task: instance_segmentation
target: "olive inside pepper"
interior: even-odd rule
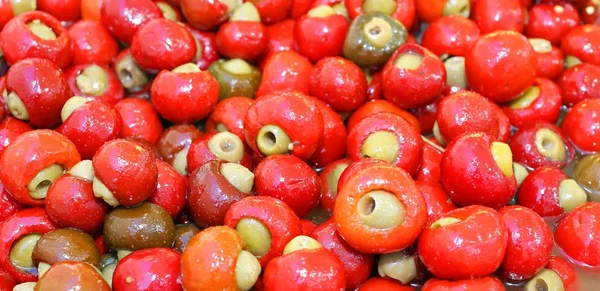
[[[135,207],[131,208],[118,207],[109,213],[105,221],[103,233],[106,243],[112,248],[118,250],[135,250],[156,247],[170,247],[173,241],[175,234],[175,225],[172,219],[166,210],[159,206],[151,203],[143,203]]]
[[[225,60],[221,59],[211,64],[208,70],[217,81],[219,85],[219,101],[230,97],[239,96],[253,98],[257,89],[261,81],[261,74],[259,70],[242,59],[237,59]]]
[[[383,66],[397,49],[399,47],[407,41],[407,29],[397,20],[380,12],[372,12],[370,13],[364,13],[355,18],[350,27],[344,44],[343,55],[347,58],[360,66],[370,68],[379,68]]]

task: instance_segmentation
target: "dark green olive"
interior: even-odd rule
[[[175,237],[173,243],[173,249],[174,249],[182,253],[187,245],[190,239],[201,230],[193,223],[187,223],[189,224],[178,225],[175,233]]]
[[[261,81],[261,74],[259,70],[242,59],[238,59],[224,60],[222,59],[212,63],[208,70],[218,82],[220,93],[219,99],[222,100],[230,97],[239,96],[253,98],[256,91]]]
[[[150,203],[143,203],[138,206],[131,208],[118,207],[109,213],[106,218],[103,231],[104,238],[106,242],[112,249],[121,250],[135,250],[156,247],[170,247],[174,238],[175,228],[174,222],[167,212],[160,206]]]
[[[574,169],[574,177],[576,181],[590,190],[596,192],[600,192],[600,154],[593,154],[595,155],[590,155],[583,158],[578,161]]]
[[[353,20],[344,43],[343,53],[345,57],[354,62],[360,66],[370,68],[380,68],[385,64],[398,47],[405,43],[407,38],[407,31],[405,27],[395,19],[380,12],[372,12],[362,14]]]

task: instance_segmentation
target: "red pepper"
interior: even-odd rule
[[[600,65],[600,27],[597,25],[583,25],[572,28],[569,32],[565,34],[561,41],[561,48],[566,57],[571,56],[578,58],[581,62],[594,64],[595,65]]]
[[[200,53],[200,58],[194,60],[196,64],[201,70],[206,70],[214,62],[220,58],[216,45],[216,34],[211,32],[200,31],[188,26],[188,30],[189,29],[192,35],[196,40],[197,49]]]
[[[344,170],[353,162],[349,159],[345,158],[330,163],[322,169],[319,175],[321,180],[322,189],[320,201],[320,206],[331,213],[333,211],[335,203],[338,193],[338,182]]]
[[[13,65],[22,60],[29,58],[44,58],[49,60],[62,69],[67,69],[72,59],[72,43],[67,31],[56,18],[46,13],[37,11],[20,14],[8,22],[0,34],[0,43],[5,59],[9,65]],[[27,25],[35,20],[39,20],[41,24],[50,28],[55,35],[56,39],[44,39],[34,33]]]
[[[424,291],[447,290],[477,291],[479,290],[496,291],[504,291],[505,287],[500,280],[494,277],[484,277],[482,278],[469,279],[454,281],[449,281],[437,279],[432,279],[428,280],[421,290]]]
[[[396,106],[390,102],[386,100],[379,99],[377,100],[371,100],[365,103],[351,114],[347,121],[347,126],[348,132],[351,132],[354,127],[361,121],[365,118],[371,115],[381,112],[389,112],[397,115],[403,118],[411,124],[420,132],[420,126],[419,121],[414,115],[407,111]]]
[[[244,141],[245,141],[244,132],[244,119],[248,110],[253,103],[253,99],[242,97],[232,97],[218,102],[216,106],[206,121],[205,127],[206,133],[220,132],[225,130],[234,133]]]
[[[99,21],[87,20],[84,19],[77,22],[68,29],[68,34],[71,39],[73,46],[73,57],[72,64],[77,65],[89,63],[104,64],[109,64],[117,54],[119,50],[118,42],[113,37],[107,29]]]
[[[560,168],[564,167],[574,159],[575,151],[566,136],[559,128],[552,123],[540,121],[521,126],[513,135],[509,144],[512,152],[514,161],[533,169],[543,166],[552,166]],[[549,146],[555,146],[557,150],[548,149]]]
[[[185,206],[187,190],[187,183],[184,177],[179,174],[174,168],[167,163],[161,160],[157,160],[158,176],[156,188],[151,197],[150,195],[149,201],[160,206],[167,211],[172,218],[176,219],[183,210]]]
[[[555,45],[559,45],[563,36],[569,32],[573,28],[579,25],[580,21],[580,17],[575,7],[569,3],[559,2],[561,3],[539,3],[532,7],[528,12],[528,21],[525,32],[526,35],[531,38],[540,38],[548,40]]]
[[[597,81],[600,76],[600,66],[598,66],[586,63],[583,63],[566,70],[562,73],[558,81],[558,84],[562,98],[562,103],[570,107],[571,107],[581,101],[588,99],[593,99],[600,95],[600,85]]]
[[[565,117],[561,125],[561,128],[572,143],[579,149],[585,151],[600,151],[600,131],[597,129],[600,128],[600,99],[588,99],[578,103],[572,107]]]
[[[491,0],[477,0],[473,6],[471,13],[471,16],[483,34],[485,34],[500,30],[512,30],[518,32],[523,32],[525,25],[525,11],[519,0],[505,0],[501,1]]]
[[[224,222],[226,226],[237,228],[241,221],[251,219],[255,220],[262,224],[268,231],[270,238],[270,244],[267,252],[257,257],[262,267],[266,266],[271,260],[281,256],[285,246],[295,237],[302,234],[302,225],[299,218],[289,206],[280,200],[271,197],[263,196],[251,196],[243,199],[233,204],[227,212]]]
[[[0,223],[4,222],[8,218],[17,212],[21,209],[25,208],[25,206],[18,202],[9,194],[0,182]]]
[[[62,170],[68,170],[80,161],[80,156],[74,144],[64,136],[54,131],[48,130],[33,130],[25,133],[19,137],[5,149],[0,161],[0,181],[5,187],[11,196],[21,203],[31,206],[39,206],[43,205],[47,190],[50,185],[46,185],[40,181],[36,182],[45,185],[28,185],[37,174],[47,168],[58,166]],[[52,176],[44,177],[52,183],[57,177]]]
[[[480,38],[480,31],[476,24],[470,19],[458,16],[446,16],[438,19],[431,23],[424,32],[422,40],[422,45],[438,56],[446,55],[457,56],[464,56],[472,46]]]
[[[559,248],[567,255],[579,264],[584,264],[590,267],[596,267],[600,266],[600,227],[596,222],[600,217],[600,203],[593,202],[589,202],[575,209],[558,222],[554,235],[555,241]]]
[[[435,183],[420,181],[416,181],[416,186],[418,187],[422,194],[427,206],[427,212],[428,216],[427,223],[428,224],[432,223],[448,212],[458,208],[453,204],[453,203],[449,196],[439,184]]]
[[[292,91],[298,91],[309,95],[309,81],[312,64],[305,58],[299,54],[293,51],[281,51],[273,54],[264,61],[261,83],[256,93],[257,97],[283,90]]]
[[[562,101],[560,88],[553,82],[547,79],[537,78],[533,86],[519,98],[508,104],[503,107],[504,111],[510,120],[511,124],[516,127],[522,127],[540,120],[554,123],[558,120],[560,114]]]
[[[365,102],[366,98],[367,82],[364,72],[357,65],[346,59],[339,57],[327,57],[322,59],[315,65],[311,71],[309,89],[311,95],[329,104],[333,110],[343,112],[348,111],[352,111],[358,108]]]
[[[475,205],[450,211],[437,221],[424,228],[418,242],[418,250],[420,258],[430,272],[435,276],[441,279],[452,280],[462,280],[491,275],[501,264],[507,248],[508,234],[503,224],[501,215],[494,210],[483,206]],[[466,265],[464,260],[465,257],[471,258]]]
[[[163,132],[163,126],[156,111],[150,102],[137,98],[127,98],[118,102],[115,106],[119,113],[123,122],[122,136],[125,137],[141,138],[153,145],[157,143]]]
[[[151,0],[103,0],[103,4],[101,4],[101,16],[100,18],[104,26],[118,39],[128,44],[131,43],[133,37],[136,31],[147,22],[153,19],[163,18],[163,14],[155,3]]]
[[[16,102],[18,98],[24,104],[23,108],[13,107],[11,111],[12,115],[22,120],[29,120],[32,125],[39,128],[51,128],[61,123],[61,111],[63,106],[71,96],[66,77],[60,69],[51,62],[45,59],[35,58],[29,58],[14,64],[9,70],[6,76],[6,88],[8,96],[7,99],[10,104],[12,97]]]
[[[183,290],[179,280],[180,272],[180,254],[176,251],[169,248],[152,248],[135,251],[119,261],[114,271],[112,279],[112,287],[117,290],[140,291],[164,291],[162,290],[174,291]]]
[[[13,279],[19,283],[24,282],[33,282],[37,281],[37,274],[33,273],[29,273],[15,266],[11,261],[9,257],[10,250],[15,242],[19,239],[27,235],[34,234],[44,234],[55,229],[55,227],[48,216],[46,212],[43,208],[32,208],[21,210],[9,218],[0,226],[0,266],[11,275]]]
[[[188,124],[180,124],[178,125],[174,125],[166,129],[161,136],[157,146],[161,159],[174,167],[176,171],[182,175],[186,175],[191,172],[187,168],[187,156],[189,148],[193,141],[200,138],[203,134],[195,126]]]
[[[33,130],[29,124],[12,117],[7,117],[0,122],[0,156],[6,148],[11,143],[24,133]]]
[[[345,17],[337,14],[331,8],[327,13],[321,14],[317,14],[321,11],[313,13],[311,11],[317,11],[318,7],[310,11],[307,14],[299,18],[294,27],[294,38],[299,52],[313,62],[316,62],[321,59],[327,57],[338,56],[342,54],[345,38],[350,25]]]
[[[308,161],[309,164],[317,168],[323,167],[338,159],[343,157],[346,151],[346,140],[347,132],[344,123],[339,114],[328,105],[320,100],[314,99],[315,104],[319,109],[323,117],[324,123],[324,131],[319,145]]]

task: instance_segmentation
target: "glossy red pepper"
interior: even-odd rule
[[[151,248],[135,251],[128,255],[118,262],[113,274],[112,281],[112,288],[119,290],[136,291],[134,290],[155,291],[161,291],[165,290],[174,291],[183,290],[179,280],[180,272],[180,254],[174,250],[167,248]]]
[[[437,279],[432,279],[428,280],[421,290],[424,291],[449,290],[474,291],[480,290],[497,291],[504,291],[505,287],[500,280],[494,277],[482,277],[484,278],[469,279],[454,281],[449,281]]]
[[[596,81],[600,76],[600,66],[598,66],[586,63],[583,63],[568,69],[563,72],[558,81],[562,98],[562,103],[570,107],[571,107],[583,100],[588,99],[598,98],[600,91],[600,84]]]
[[[186,123],[199,121],[205,117],[213,110],[217,103],[219,90],[217,81],[212,77],[208,71],[200,71],[198,67],[192,64],[196,70],[178,72],[178,70],[170,71],[163,71],[157,76],[152,85],[152,101],[154,106],[161,115],[166,119],[176,123]]]
[[[500,142],[495,142],[493,137],[482,133],[471,133],[462,135],[453,140],[448,146],[442,156],[440,167],[441,184],[455,204],[463,206],[474,205],[481,205],[498,208],[508,203],[512,198],[517,187],[515,176],[512,167],[512,159],[509,146]]]
[[[87,64],[82,64],[80,65],[72,66],[65,74],[71,91],[74,96],[86,97],[90,99],[98,99],[113,105],[120,101],[124,96],[124,89],[119,80],[115,72],[105,65]]]
[[[317,225],[316,223],[310,220],[306,219],[301,219],[300,222],[301,222],[302,230],[302,235],[308,236],[316,229]]]
[[[415,127],[414,127],[404,119],[392,113],[381,112],[368,116],[356,125],[348,135],[347,148],[347,153],[349,158],[356,160],[363,158],[379,158],[395,166],[402,168],[410,174],[416,176],[422,154],[423,144],[420,134]]]
[[[92,181],[84,177],[77,176],[73,173],[63,175],[55,181],[48,191],[46,199],[45,207],[49,217],[57,226],[65,228],[68,227],[76,228],[89,233],[96,233],[101,229],[108,210],[107,206],[102,199],[95,197],[93,192]]]
[[[254,193],[252,187],[243,191],[237,185],[232,182],[234,177],[230,176],[224,169],[227,162],[214,160],[206,163],[190,174],[189,191],[187,202],[187,208],[190,212],[195,223],[202,227],[207,227],[219,225],[223,225],[225,216],[227,212],[233,204]],[[256,184],[253,176],[249,174],[247,178]],[[247,173],[250,171],[241,166]]]
[[[295,46],[294,33],[295,21],[291,19],[287,19],[282,21],[266,27],[266,33],[268,41],[267,47],[265,53],[265,58],[267,58],[271,55],[277,52],[282,51],[296,50]]]
[[[426,202],[409,174],[400,168],[389,165],[372,164],[357,170],[345,180],[340,179],[338,183],[338,196],[333,214],[337,229],[346,242],[353,248],[364,253],[387,253],[404,249],[412,244],[420,234],[427,218]],[[400,209],[403,210],[399,216],[392,215],[391,219],[382,224],[369,220],[382,212],[389,213],[400,213]],[[346,171],[350,170],[351,165]]]
[[[206,31],[213,30],[228,19],[231,11],[235,8],[235,6],[229,7],[226,1],[196,0],[180,0],[181,6],[183,14],[190,25],[197,29]]]
[[[168,163],[175,168],[176,171],[182,175],[187,175],[190,171],[187,170],[187,156],[189,148],[193,141],[203,136],[199,129],[192,125],[188,124],[179,124],[167,128],[160,137],[160,139],[157,145],[162,160]]]
[[[196,55],[197,49],[194,37],[186,27],[166,19],[159,18],[157,19],[151,19],[139,27],[133,36],[130,47],[132,55],[138,64],[144,68],[151,71],[170,70],[193,60]]]
[[[23,120],[27,120],[34,126],[40,128],[50,128],[58,125],[61,121],[61,109],[66,102],[71,96],[66,77],[59,68],[51,62],[45,59],[35,58],[30,58],[19,62],[13,65],[9,70],[6,76],[6,84],[7,102],[9,110],[14,117]]]
[[[118,39],[128,44],[131,43],[133,37],[137,30],[147,22],[153,19],[163,18],[162,13],[156,4],[151,0],[103,0],[103,4],[101,6],[100,19],[105,27]]]
[[[253,99],[242,97],[231,97],[217,103],[216,106],[206,121],[205,128],[206,132],[209,133],[225,131],[229,131],[235,134],[245,142],[244,131],[244,119],[248,110],[253,103]]]
[[[526,27],[525,34],[531,38],[543,38],[555,45],[559,45],[563,36],[569,32],[569,30],[576,26],[580,23],[580,18],[576,8],[572,4],[562,2],[553,4],[539,3],[532,7],[528,12],[529,20]]]
[[[4,186],[11,196],[21,203],[31,206],[40,206],[44,204],[44,200],[46,193],[52,182],[58,178],[57,172],[64,170],[68,170],[80,161],[80,156],[74,144],[64,136],[54,131],[48,130],[35,130],[24,133],[20,136],[6,148],[0,160],[0,166],[3,170],[0,173],[0,181]],[[33,181],[36,176],[42,171],[50,173],[37,178]]]
[[[431,183],[440,183],[440,165],[442,154],[443,153],[429,144],[425,143],[423,145],[423,151],[419,168],[417,176],[415,180],[420,181]]]
[[[216,41],[217,48],[220,54],[228,58],[240,58],[249,61],[255,61],[261,57],[265,52],[268,44],[267,33],[265,25],[258,20],[242,20],[232,19],[221,26],[217,32]]]
[[[288,288],[291,290],[312,290],[316,289],[326,291],[343,290],[346,285],[346,280],[342,263],[335,255],[323,248],[317,249],[306,249],[298,250],[274,259],[266,266],[263,276],[264,291],[284,290]]]
[[[337,230],[335,221],[332,219],[329,220],[321,224],[312,232],[311,236],[315,239],[320,242],[323,247],[335,255],[342,263],[345,272],[346,280],[346,289],[355,289],[368,279],[374,262],[374,257],[371,255],[360,253],[349,246],[340,235]]]
[[[36,2],[34,1],[15,2],[9,1],[0,1],[0,31],[6,24],[6,23],[16,16],[14,11],[17,10],[17,13],[22,13],[36,10]]]
[[[101,10],[103,2],[103,0],[82,0],[81,3],[81,13],[82,19],[100,21],[101,19]]]
[[[440,217],[446,213],[457,208],[453,203],[449,196],[439,184],[435,183],[420,181],[416,180],[416,185],[422,194],[427,206],[427,212],[428,216],[427,220],[427,224],[432,223]]]
[[[255,5],[259,12],[261,18],[264,23],[269,24],[273,24],[277,22],[281,21],[287,17],[290,10],[292,6],[292,1],[286,0],[244,0],[244,2],[251,2]]]
[[[563,52],[557,47],[551,46],[553,47],[547,48],[543,47],[542,49],[536,48],[534,46],[535,53],[537,60],[537,76],[540,78],[546,78],[552,80],[556,80],[561,74],[565,68],[565,60]],[[546,42],[546,39],[541,41]]]
[[[0,288],[2,288],[2,290],[13,290],[17,283],[8,272],[1,269],[0,270]]]
[[[518,32],[523,32],[525,25],[525,10],[519,0],[505,0],[501,1],[491,0],[476,0],[471,11],[471,16],[483,34],[501,30],[512,30]]]
[[[534,169],[543,166],[552,166],[560,168],[564,167],[574,159],[575,152],[566,135],[557,127],[554,124],[543,121],[538,121],[521,127],[513,135],[509,144],[513,154],[514,161]]]
[[[294,156],[286,155],[274,155],[266,158],[258,164],[255,170],[255,185],[257,194],[263,196],[268,196],[280,199],[291,207],[298,216],[302,217],[308,213],[317,206],[321,192],[321,182],[316,172],[309,166],[301,160]]]
[[[0,122],[0,156],[6,148],[11,143],[24,133],[33,130],[29,124],[12,117],[7,117]]]
[[[158,171],[157,184],[156,188],[151,196],[150,195],[149,201],[160,206],[169,213],[170,216],[174,219],[178,217],[185,207],[187,192],[187,183],[184,177],[179,174],[174,168],[164,161],[158,160],[156,162]]]
[[[237,290],[238,286],[236,278],[236,266],[240,255],[244,250],[245,244],[242,238],[234,229],[224,226],[219,226],[206,229],[193,236],[186,247],[181,258],[181,280],[183,288],[188,291],[215,290]],[[260,274],[260,267],[258,271]]]
[[[163,17],[169,20],[176,22],[182,22],[184,21],[182,13],[180,9],[180,5],[179,0],[154,0],[159,9],[161,10]]]
[[[73,52],[72,50],[73,57],[72,64],[77,65],[89,63],[104,64],[109,64],[119,51],[118,43],[100,21],[88,20],[83,19],[73,24],[68,30],[68,34],[71,39]]]
[[[359,67],[350,61],[340,57],[327,57],[320,60],[313,68],[311,72],[309,87],[310,94],[329,104],[334,110],[343,112],[355,110],[365,102],[366,98],[367,81],[363,72]]]
[[[396,106],[390,102],[386,100],[371,100],[366,102],[360,107],[351,114],[347,121],[347,128],[349,132],[361,121],[365,118],[371,115],[381,112],[389,112],[398,115],[403,118],[420,131],[420,126],[419,121],[414,115],[407,111]]]
[[[96,196],[104,198],[111,206],[122,205],[128,207],[134,206],[148,199],[152,194],[157,184],[158,171],[155,158],[152,153],[142,148],[134,142],[122,139],[117,139],[105,143],[96,153],[93,158],[94,178],[94,183],[100,182],[104,185],[105,191],[101,194],[94,190]]]
[[[580,102],[573,106],[562,121],[561,128],[572,143],[579,149],[585,151],[600,151],[600,99],[589,99]]]
[[[36,0],[37,10],[45,12],[53,16],[60,21],[77,21],[81,16],[81,1],[77,0]]]
[[[596,222],[600,216],[600,204],[595,202],[588,202],[572,211],[559,221],[555,229],[554,238],[558,246],[564,253],[577,262],[592,267],[596,267],[600,265],[600,248],[599,244],[600,228]]]
[[[224,221],[225,225],[234,228],[238,229],[239,232],[243,232],[243,224],[252,221],[256,222],[269,233],[270,243],[266,252],[262,254],[253,253],[258,259],[262,267],[265,267],[271,260],[281,256],[285,247],[293,238],[302,234],[302,225],[300,220],[289,206],[280,200],[266,196],[251,196],[243,199],[233,204],[227,212]],[[257,232],[250,234],[257,237]]]
[[[363,170],[372,166],[376,166],[389,165],[385,161],[378,159],[361,159],[356,161],[352,161],[350,165],[343,170],[337,182],[337,186],[338,192],[345,183],[351,178],[355,176],[359,172]]]
[[[569,262],[560,257],[552,256],[549,262],[546,267],[548,269],[553,271],[557,273],[561,279],[563,283],[565,290],[578,290],[578,281],[577,274]]]
[[[321,112],[310,96],[297,92],[277,92],[257,98],[248,110],[244,121],[246,142],[254,152],[265,155],[289,153],[302,159],[309,159],[318,147],[324,131],[324,121]],[[311,125],[311,131],[303,130],[306,125]]]
[[[499,120],[493,104],[483,96],[474,92],[463,91],[448,96],[442,99],[437,106],[437,117],[436,121],[439,134],[436,133],[436,127],[434,124],[434,134],[439,143],[445,144],[450,142],[462,134],[482,132],[494,137],[499,136]]]
[[[320,14],[317,12],[311,13],[311,11],[317,11],[317,7],[298,19],[295,25],[294,32],[294,38],[299,52],[313,62],[316,62],[322,58],[341,55],[343,48],[346,35],[350,25],[344,16],[336,14],[331,7],[327,13]]]
[[[476,24],[470,19],[458,16],[445,16],[436,20],[429,25],[423,34],[422,45],[438,56],[446,55],[455,56],[464,56],[475,43],[480,36],[480,31]]]
[[[257,97],[282,90],[297,91],[307,94],[309,93],[309,81],[312,64],[305,58],[299,54],[293,51],[281,51],[273,54],[265,60],[263,67],[261,83],[256,93]]]
[[[516,196],[516,200],[518,204],[531,209],[541,216],[546,217],[559,216],[586,202],[586,196],[583,189],[558,168],[546,166],[547,167],[540,167],[530,172],[527,177],[523,180],[519,188]]]
[[[328,105],[321,101],[316,99],[313,99],[315,104],[319,109],[323,117],[324,123],[324,132],[318,147],[308,161],[309,164],[317,168],[323,167],[338,159],[343,157],[346,151],[346,140],[347,132],[342,119],[339,114]]]
[[[596,65],[600,65],[600,27],[596,25],[582,25],[573,28],[563,36],[561,43],[561,48],[566,57],[573,56],[585,63],[590,63]]]
[[[200,31],[195,29],[191,27],[188,27],[192,35],[197,41],[196,43],[198,54],[195,59],[195,62],[201,70],[206,70],[214,62],[220,58],[216,45],[216,34],[211,32]]]
[[[465,56],[465,70],[468,84],[475,91],[496,102],[505,102],[510,101],[516,98],[524,91],[533,84],[537,74],[537,60],[535,56],[535,52],[527,39],[522,35],[516,32],[510,31],[499,31],[482,36]]]
[[[502,267],[505,276],[510,280],[519,281],[533,277],[546,266],[549,261],[552,250],[553,244],[552,232],[544,220],[535,212],[528,208],[520,206],[507,206],[500,209],[499,212],[508,231],[508,244]]]
[[[1,183],[0,184],[0,223],[4,222],[8,218],[17,212],[26,207],[18,202],[9,194]]]
[[[343,172],[352,162],[350,159],[345,158],[330,163],[322,169],[322,170],[319,174],[321,180],[322,190],[320,201],[320,206],[329,212],[333,212],[334,207],[338,192],[338,183],[339,179]]]
[[[109,141],[120,137],[123,125],[121,117],[116,109],[112,106],[101,101],[89,101],[73,110],[64,120],[63,124],[55,130],[62,134],[74,143],[78,151],[83,159],[91,159],[100,147],[105,143]]]
[[[522,96],[502,107],[504,111],[510,120],[511,124],[516,127],[521,127],[539,121],[545,121],[551,123],[555,123],[558,119],[560,114],[562,101],[560,89],[557,84],[547,79],[537,78],[533,86],[528,89]]]
[[[401,108],[416,108],[424,106],[430,103],[442,94],[446,83],[446,71],[442,62],[437,56],[427,49],[416,44],[404,44],[398,48],[382,70],[382,82],[383,96],[389,101]]]
[[[441,218],[424,229],[418,241],[418,249],[420,258],[430,272],[440,279],[453,280],[461,280],[487,276],[493,273],[501,264],[505,254],[508,240],[508,234],[500,214],[493,209],[477,205],[473,205],[448,212]],[[466,256],[471,258],[468,263],[464,260]]]
[[[15,266],[9,256],[12,246],[18,240],[28,235],[36,234],[41,235],[55,229],[55,227],[49,218],[46,212],[43,208],[33,208],[21,210],[9,218],[0,226],[0,267],[9,273],[15,281],[19,283],[24,282],[34,282],[38,279],[36,269],[27,271]]]
[[[49,60],[62,69],[66,69],[72,61],[72,41],[65,29],[55,17],[43,12],[35,11],[21,14],[8,22],[0,34],[0,45],[4,54],[4,58],[9,65],[13,65],[22,60],[29,58],[43,58]],[[32,30],[28,25],[35,20],[39,21],[39,29],[42,30],[44,26],[52,31],[48,36],[35,29]]]
[[[150,102],[137,98],[127,98],[118,102],[114,107],[118,110],[123,122],[122,136],[127,137],[140,138],[145,140],[154,145],[158,142],[163,131],[163,126],[156,111]]]
[[[367,93],[367,100],[382,99],[382,95],[381,80],[381,75],[380,71],[375,71],[377,72],[366,72],[367,82],[368,82]]]
[[[197,138],[190,144],[187,156],[187,168],[188,172],[192,172],[207,162],[215,160],[234,163],[238,163],[249,169],[252,169],[252,159],[249,150],[245,147],[242,139],[232,133],[226,132],[220,133],[209,133]]]

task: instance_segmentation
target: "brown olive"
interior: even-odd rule
[[[232,204],[249,195],[239,190],[231,181],[247,181],[250,179],[240,179],[226,176],[227,171],[222,172],[222,165],[230,164],[222,161],[212,161],[203,165],[190,174],[190,190],[187,205],[194,221],[198,226],[203,227],[222,225],[226,213]],[[248,173],[239,170],[239,173]],[[233,173],[238,173],[234,170]]]
[[[378,68],[384,65],[400,45],[405,44],[408,34],[405,27],[395,19],[380,12],[372,12],[368,13],[363,13],[353,20],[344,43],[343,53],[345,57],[362,67],[373,68]]]
[[[574,171],[574,177],[581,185],[590,190],[596,192],[600,192],[600,154],[592,154],[594,155],[589,155],[579,160],[576,165]]]
[[[147,202],[132,208],[126,208],[120,207],[115,209],[108,214],[104,226],[103,233],[105,241],[111,248],[119,250],[135,250],[156,247],[170,247],[174,238],[175,230],[174,222],[167,212],[160,206]]]
[[[181,225],[177,225],[177,228],[175,232],[175,237],[173,243],[173,249],[174,249],[182,253],[190,240],[194,235],[200,232],[200,229],[193,223],[189,223]]]
[[[51,231],[43,235],[37,242],[32,254],[33,264],[46,263],[52,265],[62,261],[83,262],[88,263],[96,267],[100,267],[100,253],[93,238],[88,234],[77,229],[65,228]]]
[[[174,125],[166,129],[161,136],[157,145],[158,150],[163,160],[171,165],[179,173],[183,175],[187,175],[187,155],[191,143],[202,135],[201,131],[193,125],[189,124],[177,124],[179,125]]]
[[[211,74],[217,81],[219,85],[219,99],[222,100],[230,97],[241,96],[253,98],[256,91],[261,81],[261,74],[259,70],[242,59],[237,59],[225,60],[221,59],[213,63],[208,69]]]

